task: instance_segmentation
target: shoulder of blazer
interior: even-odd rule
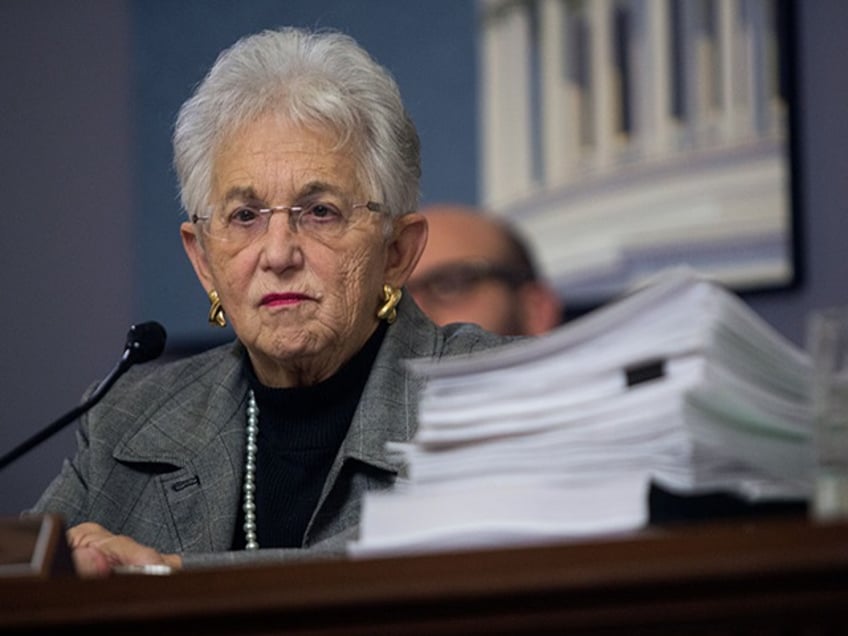
[[[229,343],[195,355],[167,363],[149,363],[131,368],[83,419],[85,435],[94,435],[118,449],[143,431],[148,431],[148,437],[155,435],[157,431],[177,437],[194,437],[193,429],[207,437],[210,420],[222,424],[229,419],[228,412],[234,412],[245,398],[245,382],[242,370],[245,349],[238,343]]]

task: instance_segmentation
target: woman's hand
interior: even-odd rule
[[[115,535],[96,523],[81,523],[67,531],[67,536],[76,570],[81,577],[92,578],[100,578],[110,575],[117,566],[165,565],[173,569],[179,569],[182,564],[180,556],[176,554],[162,554],[152,548],[143,545],[124,535]]]

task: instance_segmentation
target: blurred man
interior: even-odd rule
[[[558,325],[562,319],[562,306],[554,290],[538,277],[528,249],[512,229],[500,220],[473,208],[450,204],[441,204],[422,208],[429,224],[429,234],[426,248],[407,286],[419,306],[440,326],[452,322],[474,322],[491,331],[502,334],[539,335]]]

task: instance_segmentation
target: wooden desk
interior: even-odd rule
[[[812,526],[801,519],[704,525],[646,534],[634,538],[541,547],[356,561],[330,561],[186,572],[167,577],[126,576],[94,581],[63,579],[0,582],[0,633],[62,633],[72,630],[116,634],[266,634],[289,633],[330,634],[672,634],[848,634],[848,525]]]

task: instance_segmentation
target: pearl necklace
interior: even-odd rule
[[[248,394],[246,440],[246,456],[243,492],[244,529],[246,541],[245,550],[255,550],[259,548],[256,532],[256,509],[254,497],[255,487],[256,459],[258,436],[259,411],[253,391],[249,390]]]

